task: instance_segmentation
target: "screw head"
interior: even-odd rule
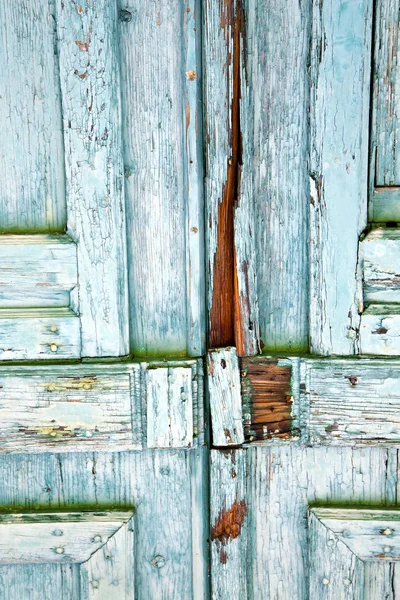
[[[52,352],[57,352],[58,348],[59,347],[55,344],[51,344],[50,348]]]
[[[383,535],[388,536],[392,534],[393,532],[393,530],[389,528],[387,528],[382,531],[382,533]]]
[[[389,546],[384,546],[383,550],[384,550],[385,553],[389,553],[391,551],[391,547]]]
[[[95,535],[92,540],[95,543],[101,543],[102,541],[102,537],[99,535]]]
[[[333,546],[334,545],[334,541],[333,539],[329,539],[327,542],[328,547],[329,546]]]
[[[58,537],[63,535],[63,531],[61,529],[57,529],[52,532],[54,536],[58,536]]]
[[[350,579],[346,578],[343,581],[344,585],[348,587],[349,586],[350,586],[352,582],[351,581]]]
[[[62,547],[57,547],[56,549],[55,547],[55,552],[60,555],[64,553],[64,548]]]
[[[324,585],[328,585],[330,584],[330,580],[326,577],[324,577],[322,581],[322,582]]]

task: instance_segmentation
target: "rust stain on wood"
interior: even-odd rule
[[[239,502],[237,497],[229,509],[223,508],[220,511],[211,532],[211,539],[216,540],[224,546],[230,541],[235,539],[240,535],[242,527],[246,517],[247,511],[247,506],[244,499]]]
[[[241,155],[240,108],[240,55],[241,23],[241,9],[239,0],[225,0],[223,10],[221,14],[221,28],[226,30],[226,35],[233,35],[233,71],[230,134],[231,155],[227,161],[227,179],[222,191],[222,200],[219,205],[218,214],[217,249],[214,258],[214,270],[212,304],[210,315],[210,330],[209,341],[210,347],[219,347],[235,345],[238,340],[240,348],[243,345],[241,339],[236,340],[237,334],[241,335],[238,289],[238,285],[236,273],[236,258],[234,238],[234,212],[238,197],[238,192],[240,177]],[[232,58],[228,50],[227,55],[227,65]]]
[[[248,441],[254,441],[275,438],[290,438],[292,433],[292,398],[290,389],[291,373],[291,366],[279,366],[276,360],[243,358],[241,362],[241,378],[245,436]]]

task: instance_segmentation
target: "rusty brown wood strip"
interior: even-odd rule
[[[252,442],[276,437],[286,439],[291,438],[292,428],[292,402],[291,385],[292,367],[288,365],[280,365],[276,359],[258,358],[242,358],[241,363],[241,375],[242,397],[244,420],[244,431],[246,440]]]
[[[207,238],[209,292],[208,296],[209,316],[209,347],[214,348],[235,345],[239,356],[256,354],[259,350],[259,334],[254,269],[253,265],[255,256],[251,241],[252,197],[246,184],[241,192],[242,154],[241,109],[241,74],[243,67],[241,56],[244,19],[240,0],[226,0],[222,3],[216,0],[207,0],[205,11],[205,34],[204,38],[205,68],[206,140],[206,196],[208,220]]]

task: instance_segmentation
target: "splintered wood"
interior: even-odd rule
[[[263,440],[275,437],[286,439],[291,438],[292,420],[292,397],[290,392],[291,366],[281,366],[275,360],[247,359],[242,359],[242,395],[245,437],[247,441]]]

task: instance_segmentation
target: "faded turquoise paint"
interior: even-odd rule
[[[306,522],[309,504],[384,504],[398,502],[398,361],[386,361],[387,353],[398,353],[397,235],[383,229],[358,242],[367,222],[369,118],[373,0],[245,0],[241,2],[214,0],[139,0],[133,5],[121,0],[45,0],[33,8],[27,0],[5,0],[0,7],[2,67],[0,83],[0,230],[30,231],[22,251],[7,235],[0,246],[0,348],[6,353],[17,351],[17,332],[25,353],[0,356],[28,361],[0,368],[0,510],[12,512],[135,510],[133,548],[124,551],[125,569],[134,579],[133,590],[123,595],[112,545],[82,571],[49,565],[0,567],[0,595],[24,600],[25,589],[37,586],[37,598],[96,598],[97,590],[107,589],[107,598],[145,600],[306,600],[311,594],[346,597],[344,580],[328,587],[343,565],[323,537],[316,540],[325,561],[310,571]],[[218,245],[219,209],[232,150],[232,101],[239,71],[240,81],[241,156],[233,224],[241,353],[256,354],[260,346],[260,333],[268,351],[309,350],[321,355],[353,355],[371,347],[386,359],[279,358],[281,364],[293,364],[286,402],[293,405],[288,439],[265,441],[269,448],[243,444],[243,397],[237,348],[211,351],[208,369],[214,445],[229,443],[242,446],[225,452],[207,447],[208,399],[204,393],[201,360],[166,360],[166,356],[205,356],[206,296],[211,307],[214,258]],[[397,50],[398,0],[377,1],[376,73],[372,139],[386,159],[378,165],[378,185],[397,183],[397,75]],[[37,364],[34,344],[40,327],[62,343],[50,342],[48,356],[90,357],[91,361]],[[398,189],[376,191],[373,214],[377,221],[398,219]],[[373,579],[370,590],[395,600],[396,567],[392,574],[365,569]],[[39,230],[65,230],[74,242],[62,236],[66,254]],[[63,556],[58,516],[56,525],[48,535],[56,556]],[[160,359],[134,362],[119,358],[130,353]],[[263,407],[280,416],[273,391]],[[203,214],[203,150],[205,155],[206,219]],[[239,16],[242,25],[240,43],[232,38]],[[370,332],[359,334],[360,324],[369,322]],[[50,312],[62,325],[48,322]]]
[[[57,56],[54,50],[56,43],[55,18],[55,0],[47,2],[31,2],[27,0],[12,2],[7,0],[0,5],[0,177],[0,232],[14,232],[63,231],[66,223],[66,217],[62,112]]]
[[[173,0],[167,3],[156,0],[139,0],[132,9],[121,0],[119,4],[120,18],[119,26],[125,174],[129,270],[131,350],[135,356],[191,355],[200,357],[205,351],[204,266],[202,179],[201,42],[201,3],[197,0]]]

